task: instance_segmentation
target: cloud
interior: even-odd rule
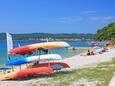
[[[107,20],[115,20],[115,16],[108,16],[103,19]]]
[[[88,19],[95,21],[106,21],[115,20],[115,16],[107,16],[105,17],[91,17]]]
[[[71,23],[85,21],[90,21],[88,20],[93,21],[115,21],[115,16],[104,16],[98,17],[100,16],[96,17],[98,16],[90,17],[86,17],[80,16],[77,16],[73,17],[63,17],[57,18],[57,22],[60,23]]]
[[[57,22],[64,23],[69,23],[79,21],[81,21],[83,18],[79,16],[75,17],[63,17],[57,18]]]
[[[95,11],[85,11],[81,12],[81,14],[95,14],[97,12]]]

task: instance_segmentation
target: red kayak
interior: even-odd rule
[[[40,67],[36,68],[32,68],[23,70],[16,72],[15,72],[4,74],[0,76],[0,80],[5,80],[14,79],[19,77],[23,77],[29,75],[42,74],[49,73],[53,73],[55,71],[50,67]]]
[[[35,65],[29,65],[28,68],[43,67],[48,67],[52,66],[56,64],[60,65],[64,68],[69,68],[71,67],[67,64],[62,62],[50,62],[48,63],[47,61],[46,63],[42,63]]]
[[[38,74],[50,73],[54,72],[52,68],[48,67],[41,67],[37,68],[34,68],[23,70],[20,71],[15,74],[19,77],[22,77],[27,75],[31,75]]]

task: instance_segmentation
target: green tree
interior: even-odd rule
[[[111,40],[115,42],[115,22],[114,22],[112,23],[111,23],[101,29],[97,30],[97,32],[94,36],[95,41],[104,41]]]

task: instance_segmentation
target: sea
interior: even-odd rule
[[[57,54],[61,55],[63,59],[64,58],[68,58],[75,55],[79,54],[77,50],[72,50],[65,48],[56,48],[54,49],[50,49],[50,53]],[[7,44],[5,40],[0,40],[0,67],[5,66],[5,64],[8,60],[7,55]],[[37,43],[45,42],[46,41],[32,40],[14,40],[13,42],[13,46],[14,48],[19,46],[20,45],[21,46],[30,44]],[[91,41],[79,40],[81,41],[65,41],[70,44],[71,47],[89,47],[88,43]],[[14,56],[14,58],[16,57],[18,56]]]

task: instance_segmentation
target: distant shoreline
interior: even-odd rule
[[[89,40],[93,39],[94,34],[86,34],[80,33],[82,34],[74,33],[70,33],[72,34],[66,33],[29,33],[25,34],[11,34],[14,40],[48,40],[46,39],[51,40]],[[0,33],[0,40],[5,40],[6,38],[6,33]]]

